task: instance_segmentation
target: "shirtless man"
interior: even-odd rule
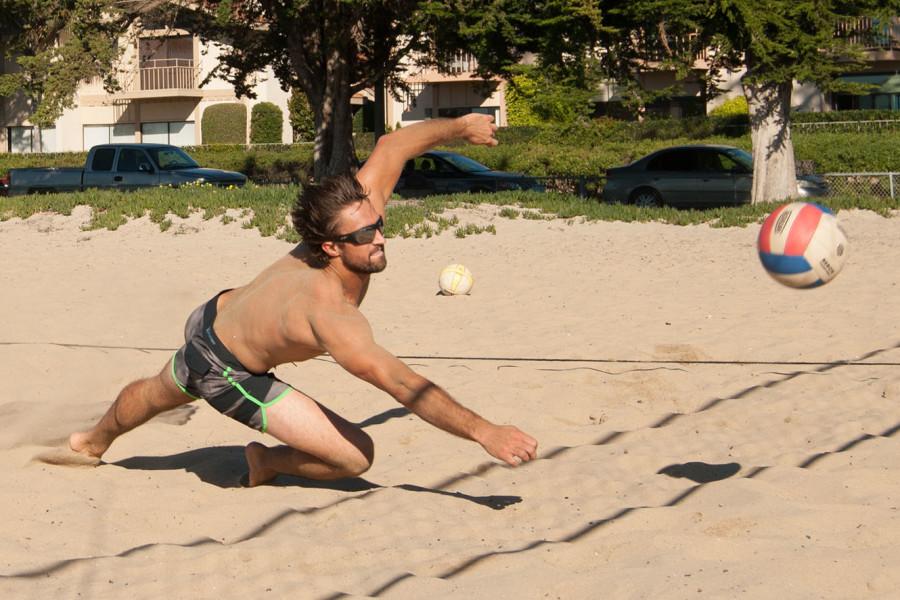
[[[280,440],[284,445],[269,447],[253,441],[245,448],[250,486],[262,484],[282,473],[323,480],[357,476],[370,469],[374,456],[373,441],[364,431],[306,395],[277,379],[269,370],[283,363],[305,361],[327,352],[345,370],[384,391],[427,422],[454,435],[478,442],[490,455],[515,467],[536,457],[537,441],[515,427],[493,424],[455,401],[447,392],[414,371],[375,342],[371,327],[358,308],[366,293],[371,275],[385,269],[383,226],[385,207],[406,161],[436,145],[457,139],[483,145],[495,145],[493,117],[471,114],[460,118],[430,120],[383,136],[357,176],[336,177],[304,189],[292,212],[293,223],[304,241],[245,286],[222,292],[190,314],[185,329],[186,343],[156,376],[129,383],[94,428],[70,435],[71,450],[98,460],[117,437],[161,413],[202,397],[222,413]]]

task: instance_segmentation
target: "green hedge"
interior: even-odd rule
[[[267,102],[262,102],[254,105],[251,112],[251,125],[250,142],[256,144],[279,144],[282,140],[283,118],[282,112],[275,103]]]
[[[705,143],[733,145],[750,151],[750,134],[670,137],[634,137],[628,129],[636,124],[607,120],[600,120],[583,127],[554,128],[538,127],[501,129],[498,133],[501,144],[493,148],[455,144],[446,148],[464,154],[495,169],[527,173],[536,176],[567,175],[600,176],[609,167],[623,165],[658,149],[679,144]],[[816,172],[900,172],[900,127],[878,131],[841,133],[807,128],[795,128],[793,134],[796,160],[813,162]],[[310,179],[314,154],[312,143],[287,145],[270,145],[248,149],[243,145],[200,146],[186,149],[202,166],[240,171],[258,182],[302,182]],[[45,166],[76,167],[83,165],[86,152],[51,154],[0,154],[0,175],[15,167]],[[372,150],[372,135],[364,134],[354,138],[358,156],[362,161]],[[655,123],[659,131],[675,132],[681,125],[674,121],[670,123]]]
[[[223,103],[210,106],[204,110],[201,123],[201,136],[204,144],[241,144],[246,143],[247,113],[246,106],[240,103]]]

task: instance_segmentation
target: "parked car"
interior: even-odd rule
[[[665,205],[691,207],[734,205],[749,203],[751,198],[753,166],[751,154],[736,147],[713,145],[691,145],[667,148],[652,153],[628,165],[607,170],[603,196],[605,201],[650,206]],[[819,197],[827,194],[828,188],[824,178],[814,175],[798,176],[798,196],[803,197]]]
[[[405,165],[394,191],[404,197],[463,192],[491,192],[509,190],[525,190],[544,191],[544,187],[537,179],[518,173],[496,171],[472,159],[456,153],[444,151],[430,151],[408,161]]]
[[[224,187],[245,185],[247,177],[240,173],[215,169],[201,168],[182,148],[161,144],[107,144],[91,147],[84,168],[24,168],[10,169],[7,179],[8,187],[7,191],[10,196],[23,194],[78,191],[90,188],[108,188],[124,190],[165,185],[179,186],[190,183],[207,183]]]

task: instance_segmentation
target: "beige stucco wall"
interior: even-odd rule
[[[496,121],[499,126],[506,126],[505,82],[499,81],[487,82],[487,86],[481,81],[462,80],[430,82],[421,83],[423,87],[414,89],[415,105],[410,102],[404,97],[399,100],[386,93],[386,125],[393,128],[410,125],[430,118],[438,117],[441,109],[450,109],[472,107],[496,108]]]
[[[197,91],[181,95],[177,92],[154,92],[131,94],[127,98],[120,94],[107,94],[99,80],[84,82],[76,91],[74,108],[66,110],[55,124],[56,151],[80,151],[85,149],[84,126],[133,124],[135,129],[134,141],[141,141],[140,126],[147,123],[194,122],[193,145],[202,143],[201,126],[202,114],[206,107],[221,102],[242,102],[248,109],[248,140],[249,136],[249,117],[253,104],[264,101],[272,102],[281,108],[284,119],[282,143],[291,143],[292,135],[287,108],[290,94],[282,90],[271,70],[258,74],[256,89],[257,99],[237,98],[231,85],[219,77],[214,77]],[[0,100],[0,153],[8,150],[7,128],[11,126],[30,126],[27,116],[30,111],[22,96]],[[195,36],[193,42],[194,63],[199,66],[199,82],[208,76],[217,65],[222,50],[212,44],[202,49],[199,38]],[[138,61],[136,41],[124,43],[124,52],[119,64],[120,75],[119,80],[124,93],[131,91]],[[15,66],[0,63],[0,69],[7,72]]]

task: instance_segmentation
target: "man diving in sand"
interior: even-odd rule
[[[189,316],[185,328],[185,342],[158,375],[128,383],[99,422],[87,431],[73,433],[68,441],[72,450],[89,459],[100,459],[115,439],[161,413],[201,398],[220,412],[283,442],[274,448],[252,441],[245,449],[250,487],[266,483],[281,473],[322,480],[357,476],[369,470],[374,458],[374,441],[360,428],[270,373],[279,364],[305,361],[326,353],[348,372],[382,390],[430,424],[459,437],[477,442],[492,456],[514,467],[536,458],[537,440],[513,426],[493,424],[457,402],[445,390],[418,374],[375,342],[371,327],[358,308],[367,291],[371,275],[386,268],[383,231],[386,206],[406,161],[434,146],[454,140],[489,146],[497,144],[492,116],[471,114],[455,119],[434,119],[398,130],[380,138],[372,154],[356,175],[338,176],[304,188],[292,211],[293,224],[303,241],[244,286],[218,293]]]

